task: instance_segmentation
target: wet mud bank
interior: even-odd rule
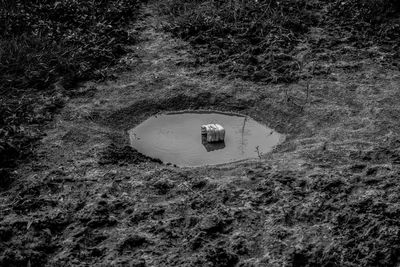
[[[259,94],[256,96],[250,97],[246,95],[235,94],[231,92],[202,92],[201,87],[193,89],[194,93],[176,94],[173,93],[168,97],[158,95],[154,98],[135,101],[127,107],[123,107],[114,111],[109,111],[101,109],[96,109],[92,111],[91,117],[93,117],[95,122],[109,129],[113,133],[109,136],[113,146],[123,150],[129,150],[129,136],[128,131],[152,116],[159,114],[177,111],[194,111],[211,110],[229,113],[235,113],[251,117],[260,123],[264,124],[280,133],[285,135],[285,141],[289,141],[297,138],[297,136],[307,133],[309,134],[313,131],[307,128],[303,121],[304,111],[296,107],[287,107],[283,99],[268,98],[268,95]],[[281,143],[275,148],[276,152],[280,149],[287,149],[287,144]]]
[[[106,116],[106,119],[99,122],[111,127],[122,130],[127,130],[135,126],[147,118],[155,114],[169,111],[192,110],[213,110],[225,112],[235,112],[252,117],[283,133],[290,134],[299,133],[301,123],[298,118],[302,115],[296,110],[291,111],[280,108],[262,100],[262,95],[252,98],[241,98],[232,94],[219,93],[202,92],[194,95],[184,94],[180,94],[156,100],[152,99],[145,99],[132,104],[131,106],[124,108]]]

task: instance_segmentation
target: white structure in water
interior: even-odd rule
[[[206,125],[202,125],[201,128],[201,133],[202,135],[206,135],[207,142],[217,142],[224,141],[225,135],[225,130],[221,125],[217,124],[208,124]]]

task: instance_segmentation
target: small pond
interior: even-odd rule
[[[186,166],[193,167],[208,165],[214,165],[238,161],[250,158],[258,158],[258,155],[270,152],[278,144],[283,140],[283,136],[275,131],[256,121],[247,116],[228,113],[202,111],[196,112],[174,112],[153,116],[148,119],[129,131],[131,145],[141,153],[150,157],[159,159],[166,163],[170,163],[182,167]],[[215,123],[222,125],[225,129],[226,134],[224,142],[208,143],[201,134],[201,125]]]

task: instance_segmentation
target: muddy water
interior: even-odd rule
[[[283,139],[282,135],[248,117],[237,115],[215,112],[176,112],[151,117],[136,127],[129,131],[131,145],[140,152],[148,156],[160,159],[165,163],[175,164],[179,166],[189,166],[193,167],[198,166],[219,164],[243,160],[249,158],[257,158],[259,153],[268,153]],[[225,128],[226,133],[224,142],[214,143],[207,143],[201,133],[201,124],[217,123],[221,125]]]

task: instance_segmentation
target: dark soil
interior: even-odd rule
[[[141,33],[141,43],[133,47],[134,51],[121,59],[129,65],[131,70],[114,74],[116,78],[82,85],[47,126],[31,160],[16,167],[1,183],[8,188],[0,193],[0,266],[346,266],[398,266],[400,249],[400,187],[398,181],[400,173],[400,142],[399,101],[400,73],[397,64],[396,33],[387,39],[373,33],[365,35],[366,43],[357,39],[363,26],[379,28],[386,24],[396,27],[397,14],[391,11],[379,20],[365,11],[346,13],[347,8],[371,1],[344,1],[346,8],[334,8],[337,1],[310,1],[324,3],[323,15],[330,14],[325,25],[309,24],[289,54],[297,55],[302,51],[312,51],[306,68],[314,71],[289,83],[271,83],[249,79],[233,79],[216,71],[222,62],[196,64],[197,46],[189,39],[185,42],[164,32],[167,22],[158,16],[158,7],[150,4],[143,9],[144,17],[134,25]],[[128,147],[127,130],[157,112],[185,109],[210,109],[241,112],[267,124],[288,137],[271,153],[243,162],[211,167],[183,168],[160,164]],[[391,5],[396,2],[381,1]]]

